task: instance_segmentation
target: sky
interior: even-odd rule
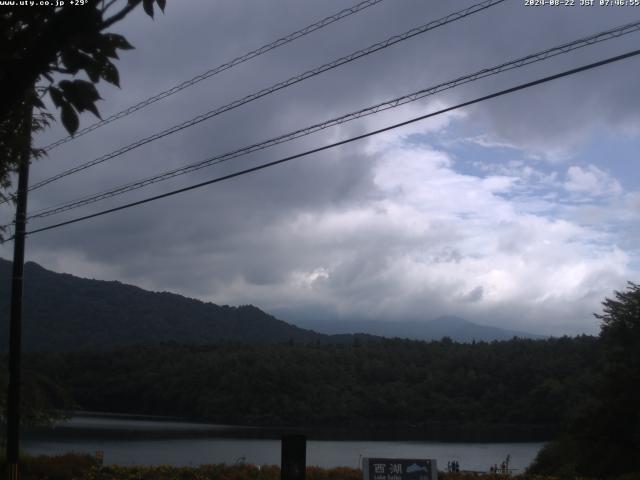
[[[640,142],[640,56],[457,110],[375,136],[183,194],[27,237],[26,258],[52,270],[90,278],[116,280],[156,291],[170,291],[219,304],[253,304],[293,324],[308,319],[341,320],[427,321],[442,315],[456,315],[477,323],[547,335],[597,333],[601,302],[640,277],[640,177],[637,173]],[[236,149],[517,58],[640,19],[640,7],[621,6],[526,6],[524,0],[507,1],[286,88],[30,193],[30,211],[42,209]],[[140,9],[112,28],[136,46],[118,61],[121,89],[99,83],[103,118],[356,3],[347,1],[273,0],[266,2],[227,0],[168,0],[165,13],[151,20]],[[376,5],[211,78],[140,111],[58,147],[31,166],[31,184],[377,42],[475,4],[471,1],[385,0]],[[348,138],[532,80],[633,50],[640,43],[640,32],[631,34],[474,82],[393,109],[76,210],[29,223],[33,229],[154,195]],[[58,123],[35,138],[35,145],[45,145],[65,135]],[[1,206],[0,221],[12,221],[11,207]],[[0,257],[11,259],[12,244],[0,245]],[[96,121],[90,114],[82,115],[81,128]]]

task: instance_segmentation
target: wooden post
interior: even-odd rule
[[[306,437],[303,435],[282,435],[281,458],[281,480],[305,480],[306,466]]]
[[[20,427],[21,349],[23,277],[27,203],[28,182],[31,142],[32,109],[30,103],[26,101],[23,131],[25,142],[19,163],[14,242],[14,249],[12,274],[9,350],[9,380],[7,396],[7,441],[6,454],[9,471],[9,480],[19,480],[19,431]]]

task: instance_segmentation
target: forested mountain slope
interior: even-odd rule
[[[278,319],[251,305],[237,307],[221,306],[167,292],[153,292],[115,281],[104,281],[80,278],[72,275],[52,272],[33,262],[26,262],[25,267],[25,293],[23,331],[23,341],[27,351],[59,351],[85,349],[105,349],[130,345],[150,345],[171,342],[182,344],[208,344],[229,341],[249,343],[276,343],[290,341],[301,343],[351,343],[356,339],[366,342],[380,340],[376,336],[397,337],[427,340],[438,340],[446,336],[461,342],[503,340],[515,337],[530,338],[529,334],[478,325],[456,317],[443,317],[431,321],[419,322],[361,321],[339,322],[317,317],[313,322],[296,326]],[[0,258],[0,351],[6,351],[7,345],[11,263]]]
[[[354,337],[349,335],[328,336],[291,325],[274,317],[251,305],[236,307],[217,305],[166,292],[152,292],[118,282],[93,280],[52,272],[31,261],[25,264],[25,282],[23,340],[26,350],[42,350],[57,351],[87,349],[106,349],[119,346],[173,342],[183,344],[209,344],[224,341],[235,341],[248,343],[297,342],[352,342]],[[11,263],[0,258],[0,317],[2,324],[0,331],[0,351],[6,351],[8,342],[8,322]]]

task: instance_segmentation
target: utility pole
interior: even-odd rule
[[[22,132],[24,136],[24,145],[20,155],[20,160],[18,174],[18,187],[16,201],[16,207],[11,297],[9,351],[9,381],[7,397],[7,445],[6,454],[9,471],[9,480],[19,480],[20,392],[21,386],[21,371],[20,367],[21,349],[23,278],[28,182],[31,147],[32,106],[30,100],[26,100],[24,107],[24,116]]]

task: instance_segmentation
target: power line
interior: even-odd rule
[[[254,93],[169,128],[163,131],[142,139],[112,152],[43,180],[31,186],[29,190],[34,190],[67,176],[86,169],[121,155],[141,146],[202,122],[213,117],[270,94],[337,67],[416,36],[444,25],[464,18],[475,13],[482,11],[505,1],[506,0],[484,0],[484,1],[418,27],[413,28],[401,34],[390,37],[385,40],[318,67]]]
[[[27,217],[29,219],[46,217],[77,208],[132,191],[181,175],[189,173],[283,143],[344,123],[406,104],[460,85],[537,62],[584,47],[640,30],[640,20],[576,40],[488,68],[424,89],[319,123],[233,151],[218,155],[197,163],[167,171],[157,175],[123,185],[106,191],[63,203],[56,206],[38,210]]]
[[[215,75],[294,41],[315,31],[323,28],[333,23],[377,4],[385,0],[365,0],[349,8],[344,9],[315,23],[301,29],[218,66],[127,108],[76,132],[75,134],[64,137],[44,147],[44,151],[49,151],[63,144],[142,109],[158,101],[168,97]]]
[[[401,122],[371,132],[313,149],[307,151],[216,178],[203,182],[123,205],[48,226],[26,232],[26,234],[32,234],[57,228],[104,215],[182,193],[227,180],[313,154],[363,139],[461,108],[515,92],[571,75],[640,55],[640,48],[618,56],[610,57],[606,59],[522,84],[462,103]]]

